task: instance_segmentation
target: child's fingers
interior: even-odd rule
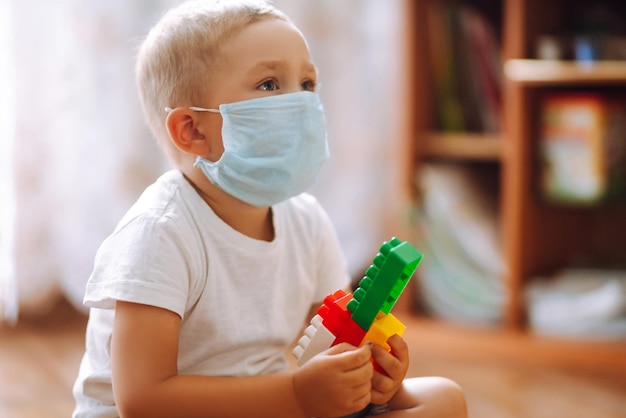
[[[373,391],[379,392],[384,394],[395,389],[396,383],[392,378],[382,373],[375,371],[373,374],[371,381],[371,384]]]
[[[409,349],[407,344],[405,340],[400,336],[396,334],[390,337],[387,342],[391,348],[391,353],[399,360],[404,363],[409,361]]]
[[[371,361],[367,361],[367,362],[356,368],[346,371],[344,371],[341,377],[342,383],[347,386],[353,388],[363,385],[371,386],[371,381],[374,373],[373,366]]]
[[[344,342],[333,346],[326,350],[326,353],[336,355],[334,354],[339,354],[344,352],[353,351],[357,349],[358,348],[348,343]]]
[[[400,348],[400,357],[395,357],[392,353],[388,352],[382,347],[373,344],[371,349],[372,351],[372,357],[381,369],[390,377],[395,381],[403,379],[408,369],[408,355],[403,353],[401,347],[402,344],[398,344],[398,348]]]
[[[360,396],[356,397],[353,401],[354,406],[351,410],[361,410],[363,409],[372,402],[372,394],[369,385],[367,385],[362,388],[363,389]]]
[[[344,370],[348,370],[357,369],[369,363],[372,356],[371,349],[369,346],[365,345],[359,348],[357,348],[347,343],[343,343],[332,347],[323,353],[332,357],[333,361],[337,362],[338,367]]]

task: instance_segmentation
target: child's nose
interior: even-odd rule
[[[284,93],[293,93],[301,91],[301,87],[300,89],[297,85],[296,87],[290,88],[284,90]]]
[[[302,91],[303,89],[301,82],[299,80],[289,81],[288,85],[283,88],[283,92],[286,93],[293,93]]]

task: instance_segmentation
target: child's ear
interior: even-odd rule
[[[199,125],[200,121],[199,115],[195,112],[189,109],[183,108],[177,108],[170,111],[166,119],[166,125],[170,138],[177,148],[187,153],[203,156],[209,154],[210,148],[209,142],[204,134],[202,133]]]

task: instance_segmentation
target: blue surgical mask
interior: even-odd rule
[[[304,192],[312,186],[322,166],[329,156],[325,120],[323,108],[318,94],[307,91],[283,94],[219,105],[219,110],[191,107],[192,110],[218,112],[223,116],[222,137],[224,152],[218,161],[213,162],[198,156],[194,166],[199,167],[211,182],[229,194],[249,204],[260,207],[268,207]]]

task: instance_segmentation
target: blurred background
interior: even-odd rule
[[[144,123],[134,83],[134,53],[141,40],[162,13],[178,1],[63,1],[55,2],[2,0],[0,73],[2,146],[0,258],[2,265],[0,272],[0,315],[13,322],[21,314],[45,312],[63,295],[79,308],[97,248],[144,188],[169,167]],[[404,22],[400,1],[387,6],[378,2],[299,2],[276,1],[304,31],[321,74],[321,94],[326,109],[332,156],[313,192],[322,201],[336,225],[353,274],[363,268],[389,232],[387,224],[397,207],[398,168],[402,103],[394,99],[403,95],[401,30]]]
[[[395,236],[412,242],[426,255],[396,313],[406,322],[412,362],[411,375],[445,375],[458,381],[467,392],[470,417],[624,417],[626,402],[626,4],[617,0],[418,0],[275,0],[304,33],[319,71],[332,157],[312,190],[334,221],[355,282],[360,278],[383,240]],[[141,192],[169,167],[144,123],[134,83],[134,54],[144,34],[176,0],[92,1],[0,0],[0,416],[66,416],[72,405],[70,390],[82,354],[85,320],[82,297],[97,248]]]

